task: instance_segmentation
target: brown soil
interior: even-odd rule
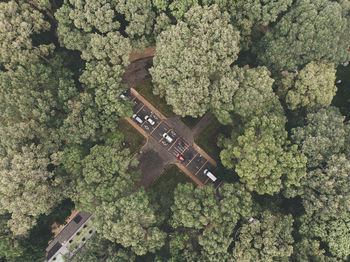
[[[149,46],[151,47],[147,47],[142,53],[138,53],[134,51],[132,51],[132,53],[130,55],[129,61],[130,63],[136,60],[147,57],[154,56],[155,52],[155,46]]]

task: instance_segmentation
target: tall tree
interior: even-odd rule
[[[154,252],[163,246],[166,238],[166,233],[162,232],[157,226],[157,220],[153,208],[150,204],[146,193],[144,189],[139,189],[139,190],[127,196],[118,199],[114,202],[104,202],[100,205],[96,207],[94,223],[103,237],[109,240],[120,244],[126,248],[130,247],[132,251],[139,255],[143,255],[149,252]]]
[[[318,62],[312,61],[305,66],[298,74],[291,73],[287,73],[288,75],[284,77],[291,80],[287,81],[283,78],[279,83],[279,92],[285,94],[286,103],[289,109],[294,110],[303,107],[311,108],[323,106],[329,106],[337,90],[335,85],[336,75],[335,76],[336,71],[333,64],[329,64],[325,62]]]
[[[23,251],[23,247],[19,245],[18,240],[11,231],[7,224],[8,220],[10,217],[7,215],[0,215],[0,260],[9,261],[13,261],[17,259],[18,257],[22,255]]]
[[[209,7],[194,6],[184,16],[184,20],[177,23],[177,25],[170,26],[157,37],[156,46],[156,54],[154,58],[154,67],[150,69],[154,86],[154,93],[166,98],[167,103],[173,106],[175,113],[183,116],[188,115],[195,117],[203,115],[210,107],[212,103],[217,103],[217,100],[224,102],[232,101],[232,91],[236,89],[238,84],[234,79],[234,75],[230,74],[231,70],[230,65],[237,59],[239,34],[230,23],[230,18],[227,12],[221,13],[219,9],[215,4]]]
[[[286,195],[290,197],[293,196],[300,195],[302,199],[303,205],[306,211],[309,215],[316,214],[324,218],[341,216],[350,210],[350,191],[349,187],[350,179],[349,175],[350,171],[350,162],[343,153],[338,155],[334,155],[330,157],[325,168],[319,168],[311,170],[306,176],[301,179],[301,186],[296,188],[293,187],[286,190]]]
[[[252,44],[255,38],[260,38],[261,33],[260,30],[264,31],[269,25],[277,20],[281,13],[285,12],[291,5],[293,1],[291,0],[244,0],[232,1],[210,0],[204,0],[204,2],[220,2],[217,4],[222,6],[225,2],[224,6],[229,9],[232,16],[233,23],[237,26],[241,34],[241,47],[246,50],[248,50]],[[227,2],[229,6],[227,7]]]
[[[249,121],[250,118],[256,115],[262,115],[269,111],[274,111],[277,113],[284,114],[283,109],[278,100],[278,98],[273,91],[272,87],[274,80],[270,77],[270,73],[266,67],[262,67],[250,68],[246,66],[242,68],[235,66],[229,74],[228,72],[228,77],[224,76],[220,81],[220,87],[229,86],[231,87],[224,92],[230,92],[230,95],[225,95],[225,101],[222,97],[223,93],[220,89],[213,89],[211,110],[216,116],[219,121],[224,125],[233,124],[232,112],[233,113],[240,115],[243,121]],[[238,86],[233,86],[238,82]]]
[[[174,193],[174,203],[171,208],[173,212],[172,225],[175,229],[180,229],[180,232],[186,232],[181,237],[182,241],[186,240],[194,242],[198,241],[198,243],[201,247],[201,254],[202,260],[209,261],[223,261],[227,260],[227,251],[233,240],[231,235],[238,221],[242,219],[247,219],[254,214],[256,208],[253,203],[250,195],[240,183],[226,184],[222,185],[216,195],[215,189],[209,186],[202,188],[195,188],[192,184],[178,185]],[[187,248],[186,245],[177,246],[178,251]],[[173,241],[180,236],[175,234]],[[183,227],[185,231],[181,230]]]
[[[291,257],[291,260],[297,262],[315,261],[322,262],[338,262],[339,260],[333,257],[328,256],[328,254],[326,254],[325,250],[320,248],[320,242],[317,240],[310,240],[306,238],[305,238],[295,244],[293,249],[293,253]]]
[[[68,261],[75,262],[101,262],[99,261],[108,262],[131,262],[135,261],[135,254],[130,251],[123,248],[101,237],[101,235],[97,233],[94,234],[97,234],[87,241],[87,243]]]
[[[50,24],[46,21],[44,19],[43,15],[29,4],[22,1],[16,1],[13,0],[0,2],[0,64],[8,68],[21,64],[25,64],[29,60],[33,60],[37,61],[39,57],[44,57],[54,50],[54,45],[50,44],[33,44],[34,35],[37,35],[50,29]]]
[[[233,260],[236,261],[282,261],[287,259],[293,252],[293,247],[292,245],[294,241],[292,236],[293,226],[293,219],[291,215],[272,214],[268,211],[264,211],[258,219],[254,219],[251,223],[244,224],[238,232],[238,239],[235,243],[235,247],[233,249]]]
[[[23,65],[18,65],[16,69],[10,69],[4,72],[0,72],[1,108],[3,113],[0,118],[1,123],[0,130],[0,196],[2,200],[0,204],[0,210],[11,214],[10,226],[15,234],[24,234],[34,225],[38,217],[42,214],[48,214],[53,206],[62,199],[65,193],[66,185],[61,173],[59,173],[61,140],[57,131],[63,120],[68,100],[76,94],[72,74],[65,69],[62,56],[57,56],[44,62],[31,63],[30,61]]]
[[[192,7],[196,5],[198,5],[198,0],[152,0],[153,4],[157,9],[160,13],[167,11],[177,20],[181,20],[186,12]]]
[[[334,256],[338,258],[346,261],[350,254],[350,212],[336,218],[326,219],[322,217],[314,215],[315,216],[304,215],[300,218],[301,224],[299,229],[299,233],[304,237],[311,239],[320,239],[323,243],[327,244],[329,252]]]
[[[263,64],[274,70],[287,69],[296,69],[314,60],[325,60],[337,64],[350,59],[350,53],[347,51],[350,40],[349,29],[349,18],[348,14],[349,10],[346,6],[342,6],[338,1],[320,0],[309,1],[298,0],[289,11],[278,22],[274,27],[267,31],[266,35],[262,39],[256,51],[259,61]]]
[[[82,51],[82,58],[86,60],[97,59],[101,60],[106,59],[113,64],[118,64],[122,61],[127,65],[129,55],[131,51],[131,46],[140,50],[151,43],[152,28],[155,17],[150,0],[140,1],[134,0],[130,1],[120,0],[111,2],[106,0],[98,1],[89,0],[79,1],[70,0],[64,2],[63,6],[54,14],[58,22],[58,33],[61,43],[69,49]]]
[[[69,112],[60,130],[62,135],[69,142],[80,144],[89,139],[96,140],[97,138],[96,134],[101,132],[105,133],[116,129],[120,117],[131,116],[132,112],[131,107],[131,103],[123,100],[119,98],[119,94],[123,92],[127,87],[121,83],[124,71],[121,65],[111,66],[104,61],[98,61],[94,60],[86,63],[86,67],[79,79],[82,84],[83,91],[76,98],[69,100]]]
[[[306,159],[304,155],[298,151],[296,145],[290,146],[290,142],[287,139],[287,133],[284,128],[286,121],[285,117],[277,114],[271,114],[268,116],[261,116],[253,117],[243,128],[243,134],[237,138],[234,134],[231,139],[227,140],[225,144],[225,148],[221,151],[220,156],[223,165],[229,168],[234,168],[240,178],[240,181],[245,184],[247,188],[260,194],[273,194],[280,191],[284,185],[288,187],[293,184],[298,185],[300,178],[304,176],[306,172]]]
[[[233,100],[234,108],[234,112],[247,119],[255,115],[261,115],[268,111],[272,109],[282,112],[282,108],[278,105],[277,98],[273,91],[272,87],[274,80],[270,77],[270,73],[266,67],[259,67],[250,69],[247,67],[238,70],[237,78],[239,82],[239,88],[234,96]]]
[[[72,196],[76,204],[80,209],[92,212],[93,213],[98,205],[104,202],[114,202],[119,198],[128,194],[133,191],[136,187],[134,183],[138,178],[138,173],[131,169],[137,165],[137,161],[133,159],[128,148],[124,148],[123,143],[123,134],[115,133],[112,141],[109,145],[108,139],[106,145],[96,145],[90,149],[90,152],[83,158],[80,154],[80,173],[74,178],[76,181],[76,193]],[[71,157],[75,152],[70,150],[64,158],[66,167],[68,168],[68,173],[74,166],[72,165],[76,160]]]
[[[342,116],[337,108],[333,107],[329,107],[321,109],[316,112],[307,114],[305,126],[292,129],[291,135],[292,141],[299,145],[300,149],[308,158],[307,164],[309,168],[321,166],[328,160],[330,156],[342,151],[344,148],[345,137],[347,132],[347,128],[344,124],[345,117]]]

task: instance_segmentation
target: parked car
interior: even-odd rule
[[[173,138],[170,137],[167,133],[163,133],[163,135],[162,135],[165,140],[169,143],[172,143],[173,142]]]
[[[179,153],[175,156],[182,162],[186,161],[185,160],[184,157],[180,154]]]
[[[149,117],[151,116],[146,115],[144,118],[149,124],[153,126],[155,123],[155,121],[151,118]]]
[[[121,93],[119,96],[121,99],[126,100],[126,98],[125,94]]]
[[[203,173],[207,176],[214,182],[218,179],[213,175],[215,174],[211,173],[208,169],[204,169]]]
[[[137,114],[133,114],[132,118],[136,120],[135,121],[139,123],[140,124],[144,123],[143,122],[143,121]]]

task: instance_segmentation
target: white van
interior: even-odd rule
[[[142,124],[143,122],[143,120],[138,116],[136,115],[138,114],[133,114],[132,118],[136,120],[136,122],[139,122],[137,123]]]
[[[214,175],[215,174],[211,173],[208,169],[206,169],[202,172],[209,177],[214,183],[217,179]]]
[[[163,133],[163,135],[162,135],[165,140],[169,143],[172,143],[173,142],[173,138],[170,137],[167,133]]]

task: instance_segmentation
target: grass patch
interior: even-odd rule
[[[232,126],[224,126],[220,124],[218,120],[214,118],[205,129],[202,130],[195,138],[195,143],[199,146],[217,162],[221,159],[219,159],[219,155],[221,150],[217,145],[217,138],[220,133],[222,133],[226,135],[226,136],[230,136],[232,130]]]
[[[337,69],[336,78],[338,80],[342,80],[342,84],[337,84],[338,91],[333,99],[332,104],[333,105],[339,108],[343,115],[347,116],[348,118],[350,111],[350,103],[346,100],[350,99],[350,65],[346,67],[344,67],[340,65]]]
[[[193,118],[189,116],[187,116],[182,118],[181,119],[181,120],[185,125],[191,129],[192,129],[198,124],[201,119],[202,118]]]
[[[169,217],[171,217],[171,212],[170,207],[172,206],[174,199],[174,190],[179,183],[185,184],[186,183],[193,183],[193,181],[189,178],[175,165],[170,165],[164,172],[158,180],[150,187],[149,191],[150,199],[152,203],[156,203],[159,205],[157,213],[161,215],[164,220],[165,225]]]
[[[145,144],[146,140],[143,135],[142,135],[130,124],[124,119],[120,119],[117,130],[121,132],[124,136],[124,140],[127,146],[130,150],[132,155],[136,152]]]
[[[165,117],[170,117],[175,115],[171,106],[170,106],[166,103],[165,99],[153,94],[152,89],[153,91],[153,86],[151,81],[150,79],[142,82],[134,87],[135,90],[139,93],[149,102],[162,113]]]

